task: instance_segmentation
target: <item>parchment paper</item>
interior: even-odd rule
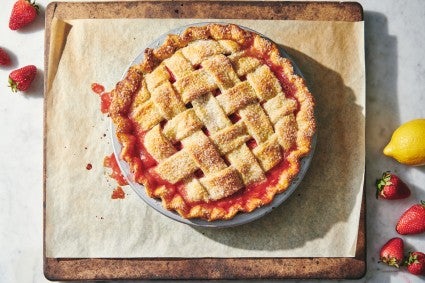
[[[100,98],[90,90],[92,82],[102,83],[109,91],[121,77],[127,66],[153,39],[173,28],[202,20],[153,19],[115,20],[75,20],[67,22],[53,21],[46,101],[46,214],[45,241],[47,257],[107,257],[353,257],[356,244],[362,194],[365,158],[365,80],[363,23],[260,20],[225,20],[254,29],[284,46],[302,71],[316,100],[318,127],[317,146],[310,168],[300,186],[286,202],[261,219],[239,227],[222,229],[196,228],[170,220],[146,205],[130,187],[124,187],[126,199],[112,200],[111,194],[116,185],[103,168],[103,157],[112,153],[108,118],[100,113]],[[91,170],[85,169],[89,162],[93,166]]]

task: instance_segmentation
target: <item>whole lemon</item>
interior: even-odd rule
[[[395,158],[399,162],[403,164],[416,166],[425,165],[425,119],[416,119],[405,123],[398,127],[394,132],[388,145],[384,148],[383,153],[387,156]]]

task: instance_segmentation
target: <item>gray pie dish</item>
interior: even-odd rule
[[[274,199],[268,204],[260,207],[248,213],[240,212],[231,219],[227,220],[219,220],[209,221],[197,218],[193,219],[186,219],[176,212],[168,210],[164,208],[160,199],[155,199],[148,196],[143,185],[134,181],[128,164],[119,158],[122,148],[122,146],[118,140],[113,122],[111,121],[110,125],[113,150],[122,173],[131,187],[142,200],[151,207],[160,213],[176,221],[190,225],[199,227],[220,228],[233,227],[251,222],[262,217],[267,214],[287,200],[296,189],[301,182],[308,169],[315,150],[316,140],[316,134],[312,137],[311,149],[308,155],[307,155],[300,160],[300,170],[293,180],[288,188],[283,192],[275,195]],[[162,35],[146,46],[143,50],[129,65],[122,77],[123,79],[130,66],[140,63],[144,57],[144,50],[147,48],[156,48],[162,44],[168,34],[180,34],[190,26],[204,26],[213,22],[201,22],[179,27],[173,29]],[[288,55],[280,45],[276,44],[278,46],[281,56],[290,59]],[[299,76],[303,77],[301,72],[292,59],[291,60],[295,72]],[[251,29],[238,25],[240,27],[246,30],[256,33],[272,42],[269,38]],[[230,23],[214,22],[218,24],[228,24]]]

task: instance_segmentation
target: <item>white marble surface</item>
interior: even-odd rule
[[[383,156],[381,152],[392,132],[399,124],[415,118],[425,118],[425,1],[418,0],[402,1],[392,0],[384,1],[362,0],[365,18],[366,69],[367,74],[366,145],[366,176],[365,187],[367,199],[367,262],[368,268],[365,277],[352,282],[423,282],[425,278],[411,275],[404,271],[399,271],[379,264],[377,256],[380,248],[388,239],[397,236],[394,227],[397,218],[408,206],[425,198],[425,167],[407,167]],[[0,12],[0,47],[4,48],[12,54],[13,66],[0,68],[0,128],[1,132],[0,147],[0,233],[0,282],[47,282],[42,273],[42,139],[43,99],[44,9],[50,1],[46,0],[39,0],[42,15],[29,27],[17,32],[9,30],[8,25],[9,14],[14,0],[2,0]],[[374,198],[374,180],[385,170],[391,170],[399,174],[412,189],[412,196],[405,200],[393,202],[379,201]],[[7,86],[7,78],[10,70],[33,63],[38,69],[37,78],[27,94],[12,94]],[[407,248],[425,252],[425,234],[413,236],[403,236]]]

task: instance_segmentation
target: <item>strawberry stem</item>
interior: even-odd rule
[[[390,266],[394,267],[399,268],[400,266],[398,262],[399,262],[396,258],[392,257],[387,258],[383,257],[385,258],[381,258],[381,260],[377,262],[382,263],[384,263]]]
[[[406,264],[408,265],[419,262],[417,259],[417,255],[414,255],[413,252],[409,252],[409,256],[407,260],[406,259]]]
[[[18,86],[16,82],[11,78],[9,77],[8,81],[9,85],[7,85],[11,88],[12,92],[16,93],[18,90]]]
[[[31,7],[32,5],[36,11],[37,14],[39,14],[39,7],[36,3],[35,0],[34,1],[28,0],[26,0],[30,5],[31,3]]]
[[[378,199],[380,193],[384,188],[385,185],[390,185],[391,172],[389,171],[387,171],[383,173],[381,179],[377,179],[376,182],[376,198]]]

